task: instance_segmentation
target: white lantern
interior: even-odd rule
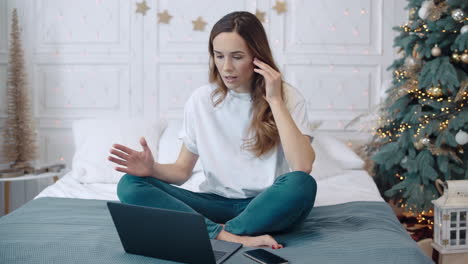
[[[468,253],[468,243],[467,238],[468,228],[467,224],[468,204],[468,180],[455,180],[453,181],[447,181],[442,184],[444,188],[443,194],[439,199],[431,201],[434,205],[434,240],[432,244],[433,248],[437,250],[441,254],[446,254],[459,253],[463,254]],[[436,182],[436,184],[440,184],[441,182]]]

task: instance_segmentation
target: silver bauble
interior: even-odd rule
[[[433,1],[424,1],[421,6],[422,7],[418,10],[418,14],[420,18],[424,20],[428,17],[429,13],[429,9],[432,5],[433,7]]]
[[[455,138],[456,142],[460,145],[466,145],[464,144],[468,143],[468,133],[464,132],[466,131],[460,130],[459,130],[456,135]]]
[[[421,143],[426,146],[428,146],[430,142],[431,141],[427,138],[423,138],[422,140],[421,138]]]
[[[431,50],[431,52],[432,56],[437,57],[441,55],[441,50],[438,46],[437,43]]]
[[[405,63],[404,63],[406,67],[411,68],[415,67],[416,66],[420,65],[421,61],[411,56],[409,56],[405,58]]]
[[[463,34],[468,32],[468,25],[464,25],[460,30],[460,33]]]
[[[451,15],[454,20],[459,22],[463,20],[464,16],[464,14],[463,10],[459,9],[456,9],[452,11]]]

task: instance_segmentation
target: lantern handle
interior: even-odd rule
[[[443,187],[447,187],[446,183],[439,179],[436,179],[435,184],[435,186],[438,191],[440,195],[443,195],[444,189]]]

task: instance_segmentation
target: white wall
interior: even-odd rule
[[[324,121],[320,131],[334,134],[346,141],[369,136],[341,130],[356,115],[366,112],[379,101],[382,84],[392,76],[385,70],[395,57],[392,45],[395,34],[390,28],[407,20],[404,0],[287,0],[288,12],[279,16],[273,8],[275,0],[229,1],[146,0],[150,9],[145,16],[135,13],[136,0],[86,0],[74,1],[52,0],[0,0],[0,133],[5,121],[6,83],[8,40],[12,9],[17,7],[23,31],[22,39],[26,57],[28,79],[38,134],[41,162],[65,161],[70,167],[74,150],[71,128],[72,120],[91,117],[130,116],[180,118],[185,100],[193,89],[207,82],[207,42],[210,29],[219,18],[232,11],[245,10],[255,13],[256,8],[266,13],[265,27],[277,62],[282,70],[284,79],[299,88],[309,101],[310,119]],[[32,198],[51,181],[12,183],[11,210]],[[191,22],[201,15],[208,23],[204,32],[193,31]],[[157,23],[157,13],[167,9],[173,17],[169,25]],[[3,185],[0,184],[0,215],[3,215]]]

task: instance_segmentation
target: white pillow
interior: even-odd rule
[[[325,152],[324,156],[325,156],[332,161],[337,165],[343,169],[363,169],[364,161],[351,149],[344,143],[336,138],[335,137],[322,134],[315,135],[316,144]]]
[[[364,161],[345,144],[334,137],[318,134],[314,134],[314,140],[312,143],[316,157],[312,167],[311,175],[317,180],[319,180],[338,175],[348,170],[358,169],[362,169],[364,165]]]
[[[157,157],[158,144],[161,133],[168,123],[164,120],[154,120],[119,118],[113,118],[111,119],[85,119],[74,121],[72,125],[74,140],[76,151],[72,160],[73,177],[82,183],[117,183],[124,173],[116,171],[115,167],[120,166],[108,160],[113,144],[117,143],[139,151],[143,150],[138,140],[144,136],[155,158]]]

